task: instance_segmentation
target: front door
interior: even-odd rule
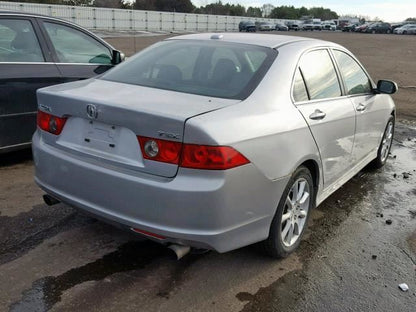
[[[103,73],[113,67],[112,60],[112,50],[90,34],[82,30],[63,23],[46,20],[42,20],[41,26],[54,57],[56,60],[56,64],[62,75],[64,82],[72,81],[89,78]]]
[[[341,89],[338,77],[328,50],[324,49],[320,49],[309,52],[302,57],[297,74],[295,85],[305,89],[306,96],[303,96],[303,101],[296,103],[297,107],[307,122],[318,147],[323,165],[324,185],[326,187],[334,183],[348,171],[352,166],[352,152],[354,140],[355,126],[355,113],[354,108],[349,98],[342,95]],[[299,93],[295,89],[294,93]]]

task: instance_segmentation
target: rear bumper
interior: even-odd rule
[[[197,170],[180,168],[175,178],[165,178],[128,170],[111,167],[93,159],[86,159],[65,152],[43,142],[37,131],[34,136],[32,145],[36,170],[35,179],[37,183],[43,190],[67,204],[110,221],[127,227],[136,228],[166,237],[165,242],[173,242],[197,247],[214,249],[220,252],[224,252],[254,243],[267,238],[271,222],[278,202],[289,178],[284,178],[274,181],[268,180],[255,166],[251,164],[224,171]]]

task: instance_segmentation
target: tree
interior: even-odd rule
[[[256,7],[249,7],[246,12],[246,16],[251,17],[262,17],[262,12],[260,8]]]
[[[405,21],[414,22],[416,22],[416,17],[410,17],[405,20]]]
[[[122,0],[95,0],[93,4],[96,7],[115,8],[123,8],[124,6],[124,1]]]
[[[133,9],[146,10],[166,11],[173,12],[181,12],[188,13],[193,12],[195,8],[190,0],[136,0],[133,5]]]
[[[284,19],[299,19],[300,17],[299,9],[297,9],[293,6],[281,6],[273,9],[269,17],[271,18]]]

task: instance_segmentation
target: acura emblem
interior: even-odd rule
[[[87,113],[88,117],[92,119],[96,119],[98,116],[98,110],[96,106],[92,104],[88,104],[86,108]]]

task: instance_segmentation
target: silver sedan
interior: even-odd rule
[[[35,180],[46,193],[45,200],[50,204],[60,201],[185,252],[191,247],[210,249],[224,252],[261,241],[266,252],[275,257],[284,257],[296,249],[305,230],[311,210],[367,165],[382,167],[388,158],[394,130],[395,107],[390,95],[398,89],[394,82],[382,80],[375,84],[358,60],[342,46],[329,42],[292,36],[205,33],[173,37],[149,47],[100,77],[46,88],[38,91],[38,129],[33,138],[33,151],[36,170]]]

